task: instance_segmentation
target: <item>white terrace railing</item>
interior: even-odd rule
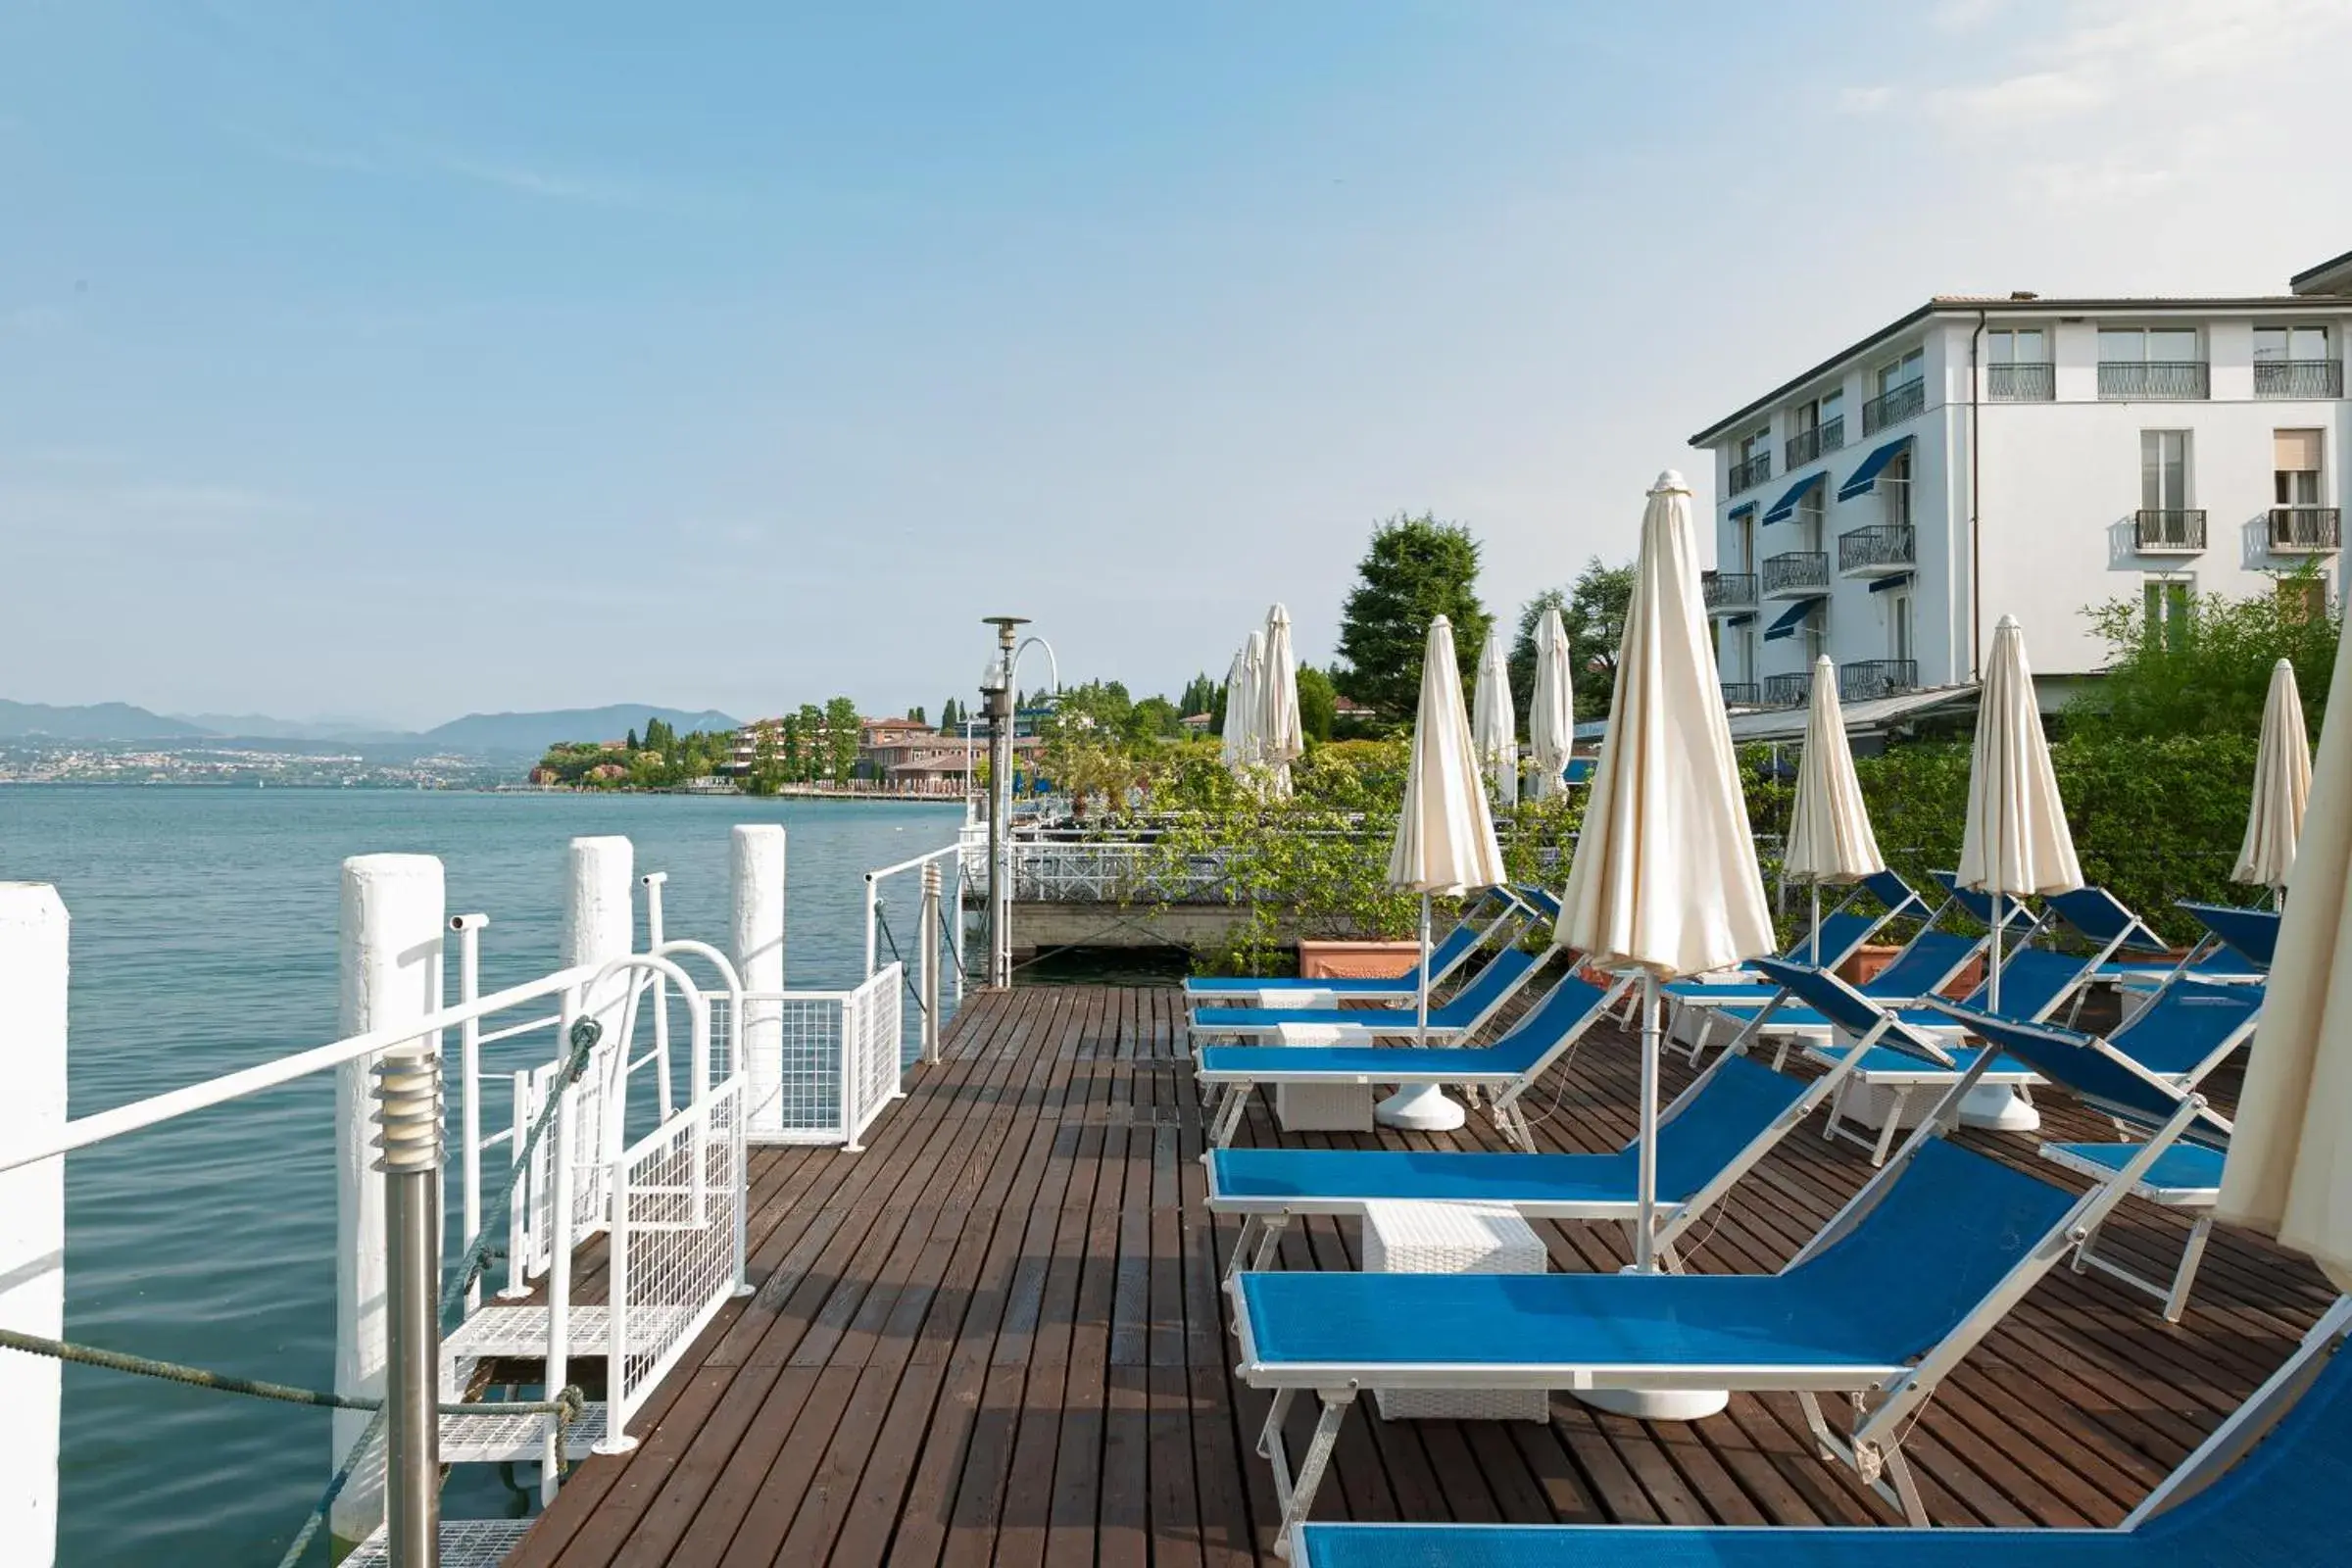
[[[466,1269],[466,1290],[435,1283],[448,1305],[439,1358],[442,1400],[469,1400],[474,1368],[487,1358],[544,1358],[547,1390],[565,1389],[571,1358],[605,1357],[607,1398],[567,1424],[543,1401],[506,1412],[494,1398],[438,1416],[440,1462],[540,1462],[542,1498],[553,1498],[564,1459],[633,1446],[627,1428],[651,1392],[730,1296],[744,1292],[748,1144],[840,1144],[853,1150],[902,1088],[903,966],[892,962],[847,991],[746,990],[730,958],[706,944],[662,937],[658,875],[646,879],[651,950],[572,965],[486,994],[479,988],[486,916],[463,913],[440,928],[455,938],[458,999],[445,1001],[444,945],[416,942],[441,916],[357,921],[345,930],[345,980],[364,972],[396,1022],[93,1114],[56,1122],[0,1152],[0,1172],[26,1168],[325,1073],[340,1073],[337,1169],[356,1192],[370,1180],[373,1100],[360,1072],[386,1052],[422,1046],[440,1063],[451,1111],[441,1152],[464,1239],[445,1252]],[[383,1459],[380,1433],[364,1412],[337,1412],[336,1463],[373,1468]],[[574,1250],[601,1232],[606,1236],[605,1301],[578,1305],[571,1298]],[[380,1280],[342,1299],[338,1342],[366,1348],[382,1301]],[[477,1263],[485,1225],[506,1231],[499,1290],[486,1299]],[[602,891],[615,936],[634,924],[625,872]],[[574,1023],[593,1015],[604,1033],[570,1081]],[[339,1246],[382,1257],[380,1233],[346,1233]],[[673,1006],[684,1011],[686,1055],[673,1063]],[[352,1385],[339,1350],[338,1387]]]

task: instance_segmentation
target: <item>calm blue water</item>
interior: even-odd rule
[[[444,858],[451,911],[485,910],[484,991],[555,968],[566,842],[578,834],[621,833],[635,841],[638,870],[666,870],[666,931],[725,946],[730,824],[779,819],[789,826],[788,984],[804,988],[851,985],[862,968],[861,871],[950,842],[960,817],[955,808],[655,797],[493,796],[405,792],[0,787],[0,879],[54,881],[72,913],[71,1111],[76,1117],[336,1037],[339,861],[354,853],[425,851]],[[333,1338],[332,1081],[323,1076],[70,1156],[68,1171],[68,1336],[88,1342],[307,1386],[330,1381]],[[66,1368],[60,1562],[219,1565],[275,1561],[330,1471],[326,1414],[74,1367]],[[489,1467],[466,1466],[445,1499],[452,1516],[518,1511]],[[912,958],[912,878],[896,885],[902,942]]]

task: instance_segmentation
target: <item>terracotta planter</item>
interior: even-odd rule
[[[1839,976],[1851,985],[1862,986],[1884,971],[1901,949],[1892,945],[1865,944],[1837,970]]]
[[[1403,974],[1419,961],[1420,950],[1417,940],[1388,941],[1328,940],[1302,940],[1298,944],[1298,973],[1301,978],[1386,978]]]

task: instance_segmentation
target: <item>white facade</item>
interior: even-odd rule
[[[2185,301],[1939,299],[1692,438],[1715,457],[1717,571],[1708,588],[1724,683],[1735,702],[1799,702],[1813,658],[1829,653],[1850,699],[1971,681],[1997,618],[2018,615],[2038,675],[2062,677],[2097,671],[2109,654],[2083,611],[2120,597],[2163,612],[2181,592],[2277,593],[2278,577],[2315,561],[2332,598],[2345,511],[2352,508],[2352,408],[2342,380],[2352,291],[2256,299]],[[2296,280],[2345,289],[2334,262]]]

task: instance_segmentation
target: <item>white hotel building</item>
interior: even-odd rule
[[[2188,593],[2313,592],[2279,578],[2316,560],[2327,593],[2337,592],[2352,423],[2342,362],[2352,322],[2352,252],[2296,275],[2288,295],[2232,299],[1936,298],[1698,432],[1691,443],[1715,455],[1717,568],[1705,581],[1722,677],[1734,706],[1802,703],[1813,659],[1825,651],[1839,666],[1842,696],[1860,702],[1972,682],[1998,617],[2018,615],[2047,700],[2106,661],[2083,608],[2125,596],[2160,618],[2183,613]]]

